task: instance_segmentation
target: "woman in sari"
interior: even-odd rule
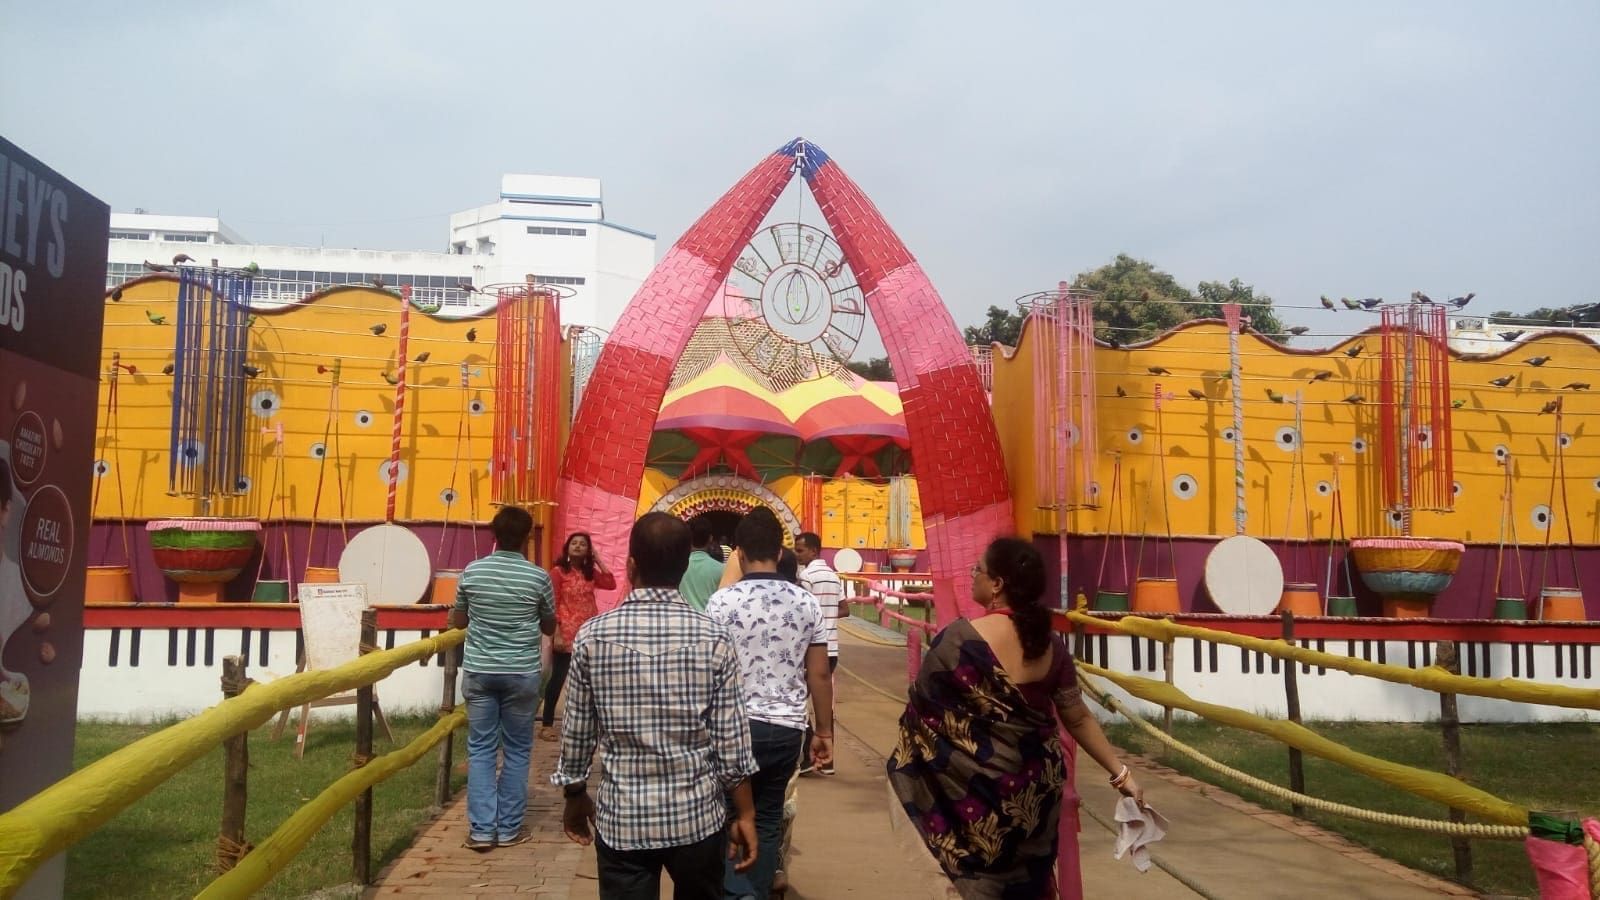
[[[548,572],[552,580],[558,628],[553,636],[551,675],[544,692],[539,740],[555,741],[558,737],[553,726],[555,709],[566,679],[571,657],[571,648],[580,627],[598,613],[595,590],[613,590],[616,586],[614,575],[607,569],[594,550],[591,536],[584,532],[573,532],[567,539],[562,553]]]
[[[888,763],[889,780],[921,836],[963,898],[970,900],[1037,900],[1056,897],[1057,833],[1065,773],[1058,720],[1093,760],[1110,774],[1112,786],[1143,805],[1143,790],[1121,762],[1083,701],[1068,646],[1051,628],[1051,613],[1042,603],[1047,582],[1042,555],[1029,543],[1012,537],[994,540],[973,570],[973,597],[988,613],[974,620],[958,619],[938,635],[924,660],[900,724],[901,738]]]

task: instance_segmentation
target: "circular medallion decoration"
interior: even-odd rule
[[[1549,528],[1551,519],[1551,512],[1550,507],[1544,504],[1539,504],[1534,507],[1531,514],[1532,523],[1536,530],[1541,531],[1545,531]]]
[[[1194,478],[1186,474],[1180,474],[1172,480],[1172,490],[1177,499],[1188,500],[1196,496],[1198,487]]]
[[[1463,489],[1461,482],[1457,481],[1452,481],[1452,493],[1453,497],[1457,497],[1461,496]]]
[[[485,405],[481,399],[475,399],[469,402],[469,413],[474,416],[481,416],[485,411]]]
[[[110,464],[107,460],[99,459],[94,462],[93,467],[93,472],[95,478],[100,478],[110,473]]]
[[[1399,510],[1390,510],[1387,514],[1387,519],[1390,526],[1396,528],[1400,528],[1404,526],[1404,514]]]
[[[355,413],[354,420],[357,426],[363,428],[369,427],[373,421],[373,417],[370,411],[364,410],[360,410]]]
[[[1318,494],[1322,496],[1327,496],[1331,495],[1332,489],[1332,484],[1328,481],[1320,481],[1315,485],[1315,489]]]
[[[180,463],[187,468],[203,464],[205,460],[205,447],[203,443],[195,441],[186,441],[179,447]]]
[[[1286,426],[1278,428],[1275,436],[1275,443],[1282,449],[1291,451],[1297,449],[1300,443],[1300,437],[1298,432],[1293,426]]]
[[[1142,442],[1143,432],[1140,428],[1133,428],[1128,431],[1126,437],[1129,443],[1136,445]]]
[[[251,480],[248,476],[240,476],[237,480],[235,486],[235,492],[240,494],[249,492],[253,484]]]
[[[1494,447],[1493,453],[1497,461],[1504,462],[1509,456],[1509,450],[1507,445],[1499,444]]]
[[[447,506],[452,505],[458,497],[457,492],[452,488],[446,488],[441,491],[439,496],[441,503]]]
[[[380,481],[387,486],[390,482],[391,460],[384,460],[378,467],[377,473]],[[408,475],[408,467],[404,461],[395,461],[395,480],[397,484],[405,482]]]
[[[1237,439],[1238,433],[1232,426],[1230,426],[1223,429],[1221,433],[1222,440],[1229,443],[1233,443]]]
[[[779,383],[795,383],[836,373],[852,356],[861,337],[866,319],[865,297],[838,244],[826,231],[801,223],[779,223],[758,232],[743,249],[729,274],[729,296],[742,303],[742,308],[727,309],[734,344],[747,362]]]
[[[327,453],[327,448],[325,444],[321,442],[316,442],[311,445],[309,453],[312,458],[317,459],[322,459],[326,457]]]
[[[1359,454],[1367,451],[1368,445],[1366,440],[1362,438],[1357,438],[1352,441],[1352,448],[1354,452]]]
[[[269,418],[277,414],[281,406],[281,400],[273,390],[259,390],[252,395],[250,401],[250,408],[253,414],[261,418]]]
[[[1562,448],[1566,448],[1570,446],[1572,442],[1572,438],[1570,434],[1566,433],[1560,433],[1558,436],[1558,445]]]

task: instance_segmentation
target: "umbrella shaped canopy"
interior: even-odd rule
[[[888,438],[901,446],[907,446],[910,438],[902,414],[889,412],[862,396],[851,394],[822,401],[801,414],[796,424],[801,436],[809,441],[847,436],[870,436]]]
[[[797,436],[801,433],[776,405],[741,386],[726,384],[711,384],[695,389],[702,379],[697,379],[664,404],[658,416],[656,426],[657,430],[696,428]]]

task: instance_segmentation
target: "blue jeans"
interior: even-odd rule
[[[511,840],[520,830],[526,809],[534,717],[540,678],[539,674],[485,674],[466,672],[463,689],[467,710],[467,748],[468,760],[467,811],[470,838],[478,840]],[[503,764],[496,778],[497,756],[503,754]]]
[[[750,779],[755,808],[758,845],[757,861],[747,873],[735,873],[731,860],[725,864],[724,897],[733,900],[748,898],[767,900],[779,861],[783,807],[788,781],[798,767],[804,735],[802,730],[750,720],[752,750],[759,770]]]

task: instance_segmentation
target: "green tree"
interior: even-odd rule
[[[1152,263],[1119,253],[1111,263],[1078,275],[1072,283],[1075,288],[1097,291],[1100,295],[1094,307],[1098,338],[1114,345],[1147,339],[1191,319],[1222,316],[1222,303],[1239,302],[1251,320],[1251,328],[1275,340],[1283,340],[1284,327],[1272,308],[1272,298],[1256,294],[1253,288],[1236,278],[1226,282],[1201,282],[1197,292],[1192,292],[1169,274],[1155,267]]]
[[[896,381],[894,373],[886,356],[873,358],[866,360],[853,360],[845,363],[846,367],[859,376],[870,381]]]
[[[1490,314],[1490,318],[1498,325],[1540,325],[1575,326],[1600,320],[1600,302],[1595,303],[1581,303],[1563,307],[1542,307],[1523,313],[1517,313],[1505,310],[1496,311]]]
[[[1024,317],[1017,312],[991,305],[988,310],[985,321],[982,325],[965,327],[964,336],[967,345],[987,346],[991,343],[996,342],[1013,347],[1019,342]]]
[[[1237,277],[1225,284],[1218,282],[1200,282],[1197,292],[1198,302],[1190,307],[1191,318],[1206,317],[1222,318],[1222,304],[1230,302],[1239,303],[1243,308],[1243,315],[1249,318],[1249,327],[1259,333],[1275,340],[1282,341],[1286,336],[1284,326],[1272,307],[1272,297],[1265,295],[1256,295],[1252,285],[1243,284]]]

